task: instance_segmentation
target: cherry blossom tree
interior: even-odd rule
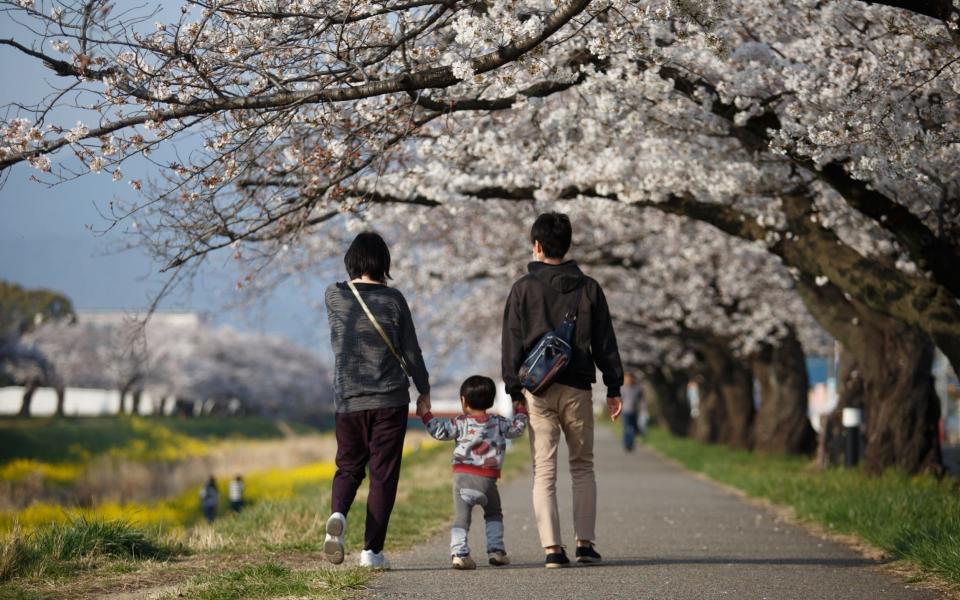
[[[48,5],[25,2],[14,11],[33,26],[30,42],[3,42],[51,66],[70,85],[37,106],[8,110],[0,168],[26,161],[55,178],[105,170],[121,181],[120,163],[196,136],[201,140],[186,157],[162,161],[158,182],[130,181],[150,195],[126,204],[119,214],[135,213],[145,242],[174,269],[226,247],[256,275],[276,264],[298,264],[339,253],[339,216],[388,224],[405,217],[408,235],[418,235],[423,262],[464,242],[431,222],[443,211],[457,218],[490,210],[489,219],[515,220],[521,205],[571,201],[589,207],[598,231],[600,255],[622,221],[638,221],[651,209],[699,220],[775,256],[785,266],[807,307],[845,349],[845,402],[866,409],[868,469],[898,464],[911,471],[937,467],[940,452],[932,431],[938,418],[928,374],[933,341],[960,367],[960,215],[957,136],[960,84],[956,6],[943,0],[863,3],[850,1],[634,2],[536,3],[359,4],[350,9],[326,2],[187,4],[180,18],[159,20],[151,32],[141,15],[112,12],[106,2]],[[484,279],[506,275],[506,262],[480,261],[447,285],[448,299],[481,299]],[[86,97],[102,121],[98,126],[47,124],[48,109]],[[498,245],[495,231],[481,245],[504,261],[512,247]],[[704,354],[699,361],[725,373],[728,356]],[[734,357],[745,340],[726,330],[722,338]],[[692,330],[669,353],[690,354]],[[693,307],[694,320],[722,308]],[[746,372],[724,386],[742,387]]]
[[[133,321],[122,324],[93,323],[82,321],[76,324],[56,323],[39,327],[22,340],[24,351],[37,355],[47,367],[38,385],[76,386],[120,390],[122,411],[129,393],[129,412],[139,413],[139,398],[145,389],[159,397],[174,397],[204,401],[209,411],[226,412],[231,401],[238,401],[245,412],[262,412],[268,414],[315,414],[328,409],[332,402],[327,369],[314,354],[284,338],[204,325],[196,327],[151,321],[144,327]]]
[[[393,176],[381,176],[372,192],[420,202],[499,198],[518,200],[590,197],[637,207],[647,206],[699,219],[768,249],[790,268],[815,315],[845,346],[855,367],[846,370],[867,393],[868,442],[867,465],[878,471],[891,460],[909,469],[936,468],[940,457],[933,433],[937,419],[928,379],[931,337],[957,365],[958,305],[952,278],[956,276],[956,194],[955,101],[958,77],[952,60],[956,50],[949,35],[901,13],[853,10],[849,4],[779,6],[747,4],[734,20],[676,21],[665,15],[660,27],[649,27],[644,48],[657,48],[653,58],[637,49],[610,56],[610,64],[570,91],[499,114],[463,121],[456,134],[423,141],[417,150],[423,163]],[[874,336],[853,335],[848,325],[878,331]],[[817,296],[829,295],[834,306],[813,303]]]

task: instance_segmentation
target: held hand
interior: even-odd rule
[[[622,402],[621,397],[608,397],[606,401],[607,403],[607,407],[611,420],[615,422],[620,415],[622,411]]]
[[[418,411],[420,411],[422,406],[423,414],[430,411],[432,407],[431,406],[430,393],[426,394],[422,394],[418,397],[417,401]]]

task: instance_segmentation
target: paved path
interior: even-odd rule
[[[598,548],[607,562],[601,566],[544,570],[530,500],[530,474],[519,476],[501,489],[504,506],[507,548],[514,565],[498,568],[483,565],[475,572],[460,572],[449,569],[447,532],[409,552],[392,556],[393,570],[375,579],[371,594],[377,598],[466,598],[480,600],[643,598],[812,599],[928,599],[938,597],[928,590],[917,590],[842,545],[824,541],[779,520],[772,512],[750,505],[716,485],[700,479],[642,449],[631,455],[623,454],[607,428],[599,428],[596,452],[599,491]],[[573,548],[569,479],[563,476],[558,483],[565,544]],[[477,509],[470,537],[475,557],[484,559],[482,516]]]

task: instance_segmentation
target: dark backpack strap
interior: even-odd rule
[[[577,297],[574,308],[572,313],[567,313],[567,318],[573,321],[577,320],[579,312],[579,309],[586,285],[584,281],[579,287],[578,290]]]

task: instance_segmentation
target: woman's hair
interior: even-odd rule
[[[568,215],[561,213],[552,212],[542,214],[535,220],[530,233],[530,243],[540,242],[545,257],[555,259],[562,259],[570,248],[572,239],[572,227]]]
[[[351,279],[359,278],[365,274],[376,281],[385,281],[390,278],[390,270],[391,258],[388,246],[381,236],[375,232],[369,231],[358,234],[351,244],[344,257],[344,263],[348,274]]]
[[[486,410],[493,406],[496,394],[496,386],[493,380],[488,377],[480,375],[475,375],[467,378],[460,387],[460,396],[465,399],[468,406],[475,410]]]

